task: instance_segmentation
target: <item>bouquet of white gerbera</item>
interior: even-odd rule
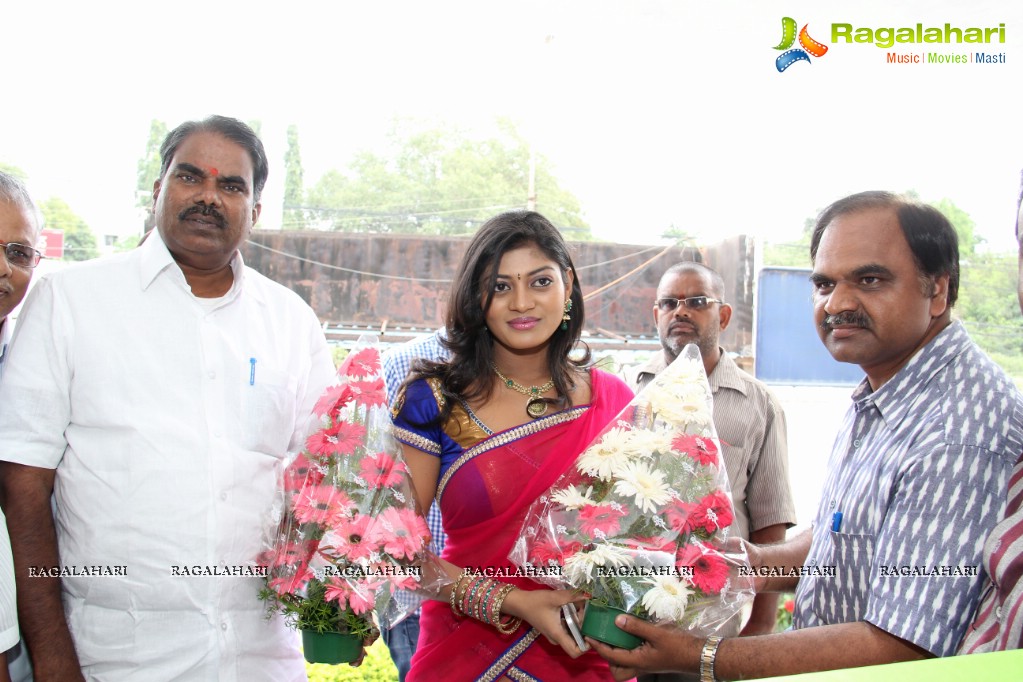
[[[727,477],[712,419],[712,397],[698,349],[691,344],[635,398],[577,459],[573,467],[530,508],[511,559],[541,580],[555,587],[576,587],[591,595],[582,632],[623,647],[631,644],[593,620],[608,607],[660,622],[670,622],[701,636],[720,631],[726,623],[737,630],[736,614],[754,595],[747,557],[737,542],[726,548],[727,529],[734,519]]]

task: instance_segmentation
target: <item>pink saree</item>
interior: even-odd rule
[[[515,566],[507,559],[529,506],[560,477],[589,443],[632,398],[632,391],[616,377],[595,369],[591,371],[592,396],[590,405],[558,412],[490,436],[467,449],[441,478],[437,494],[448,538],[443,558],[461,567],[507,571],[493,576],[526,590],[549,589],[525,577],[514,577]],[[575,660],[524,622],[513,634],[501,635],[493,627],[467,617],[455,616],[447,603],[428,601],[423,605],[418,646],[407,681],[428,682],[439,679],[491,681],[507,677],[514,680],[564,680],[583,681],[612,679],[605,661],[591,651]]]

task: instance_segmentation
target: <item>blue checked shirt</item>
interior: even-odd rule
[[[1008,477],[1023,444],[1023,399],[1006,375],[971,340],[960,322],[953,322],[874,393],[865,379],[857,388],[832,452],[828,475],[815,522],[807,564],[835,573],[803,577],[797,585],[794,628],[860,621],[869,622],[940,657],[953,654],[971,620],[980,597],[983,576],[981,555],[983,544],[1002,513]],[[842,512],[840,524],[834,520],[835,512]]]
[[[444,330],[440,329],[426,337],[412,340],[389,349],[382,355],[382,367],[389,403],[393,404],[404,381],[410,371],[413,360],[422,359],[437,361],[446,360],[450,354],[440,343]],[[435,501],[427,514],[427,522],[432,536],[431,551],[440,557],[446,542],[446,535],[443,530],[441,513]],[[404,592],[398,592],[396,597],[399,604],[404,605],[412,602],[414,597]]]

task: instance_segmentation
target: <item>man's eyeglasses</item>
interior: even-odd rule
[[[40,252],[32,247],[18,243],[14,243],[0,242],[0,247],[2,247],[7,261],[12,265],[24,268],[35,268],[39,263],[43,256]]]
[[[656,300],[656,305],[659,310],[664,313],[669,313],[675,311],[681,305],[686,308],[692,310],[702,310],[712,303],[725,303],[721,300],[708,298],[707,296],[696,296],[682,299],[667,297]]]

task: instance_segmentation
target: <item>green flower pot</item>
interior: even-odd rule
[[[354,635],[329,632],[321,634],[310,630],[302,630],[302,637],[304,658],[311,663],[339,664],[352,662],[358,658],[362,650],[362,641]]]
[[[584,635],[619,648],[628,649],[633,649],[639,646],[643,640],[618,628],[614,623],[615,616],[627,613],[616,608],[589,602],[586,606],[581,630]]]

